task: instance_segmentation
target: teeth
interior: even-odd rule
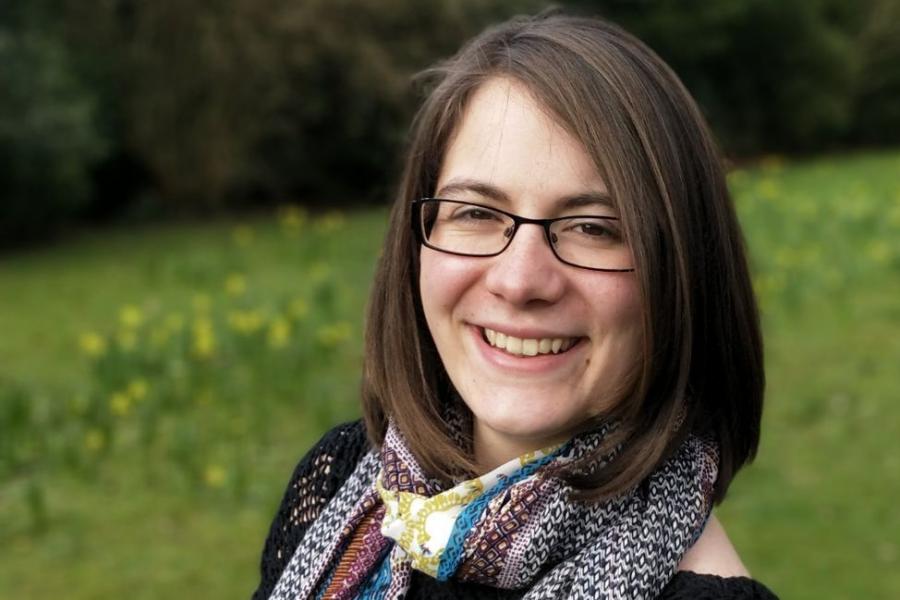
[[[529,356],[535,356],[539,354],[544,354],[564,352],[575,343],[576,338],[559,338],[523,339],[508,335],[484,327],[484,336],[492,346],[502,349],[511,354]]]
[[[538,352],[538,340],[532,339],[524,339],[522,345],[522,354],[529,356],[535,356]]]

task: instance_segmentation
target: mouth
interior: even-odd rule
[[[561,354],[567,352],[584,338],[580,337],[526,338],[520,338],[484,327],[480,329],[483,340],[491,346],[511,355],[519,357],[531,357],[550,354]]]

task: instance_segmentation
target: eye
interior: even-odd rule
[[[498,221],[503,219],[500,214],[482,206],[478,206],[473,204],[463,204],[457,206],[450,215],[450,219],[457,222],[476,221]]]
[[[492,220],[500,218],[498,214],[485,208],[478,206],[465,205],[460,207],[452,213],[452,218],[458,220]]]
[[[610,236],[612,234],[611,230],[602,223],[594,222],[583,222],[576,225],[575,229],[581,233],[594,237]]]
[[[557,222],[555,231],[558,235],[557,243],[562,246],[601,249],[619,247],[623,245],[623,236],[616,219],[610,218],[584,216],[563,219]]]
[[[618,228],[612,219],[600,218],[576,218],[569,222],[569,226],[565,229],[572,232],[593,238],[608,238],[612,240],[621,240],[621,235]]]

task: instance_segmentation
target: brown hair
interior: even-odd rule
[[[565,475],[585,498],[604,498],[621,492],[643,481],[691,431],[716,440],[721,458],[714,500],[720,501],[736,471],[754,457],[758,445],[764,383],[761,334],[742,238],[716,147],[695,102],[669,67],[640,41],[607,21],[557,14],[516,18],[489,29],[470,41],[457,55],[425,73],[435,81],[414,122],[405,165],[369,304],[362,406],[371,440],[381,444],[389,416],[395,420],[417,458],[430,474],[448,479],[473,472],[471,452],[452,440],[444,418],[454,393],[424,319],[418,288],[419,250],[411,230],[411,200],[432,195],[448,144],[474,90],[489,78],[505,77],[520,81],[582,145],[593,159],[617,205],[632,250],[641,292],[643,336],[639,369],[623,400],[604,416],[620,423],[605,449],[622,444],[616,459],[601,469],[589,469],[593,456],[570,467]]]

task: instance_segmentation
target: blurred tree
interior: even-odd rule
[[[762,151],[816,150],[840,136],[850,125],[852,113],[852,93],[859,56],[854,46],[852,28],[844,21],[839,0],[722,0],[715,2],[672,0],[575,0],[571,3],[600,13],[625,26],[659,53],[675,70],[690,89],[726,147],[731,153],[750,154]]]
[[[285,76],[277,111],[267,123],[267,130],[260,141],[257,168],[267,174],[259,179],[274,183],[276,194],[341,202],[357,202],[375,197],[383,199],[395,175],[397,155],[417,100],[410,84],[412,75],[437,59],[455,51],[461,42],[488,24],[519,12],[536,10],[539,2],[524,0],[485,2],[477,0],[443,0],[426,3],[415,0],[308,0],[304,2],[282,2],[282,11],[273,16],[281,45],[279,67]]]
[[[67,4],[68,37],[86,58],[83,65],[105,89],[108,125],[120,143],[119,163],[138,162],[147,172],[159,195],[172,211],[208,209],[221,203],[245,174],[249,147],[272,105],[270,88],[277,76],[272,70],[272,45],[266,40],[269,0],[204,0],[187,6],[174,0],[136,2],[129,0],[105,0],[89,5],[71,0]]]
[[[173,0],[7,0],[0,4],[0,159],[0,195],[6,231],[36,229],[47,220],[115,213],[137,196],[151,199],[142,204],[163,212],[207,211],[244,204],[290,201],[348,204],[387,197],[405,132],[417,99],[409,84],[413,73],[454,51],[463,40],[490,24],[516,13],[535,13],[545,0],[199,0],[187,4]],[[837,143],[900,142],[900,115],[896,98],[900,89],[900,0],[716,0],[566,0],[566,6],[619,21],[660,53],[676,70],[699,101],[729,154],[748,155],[771,151],[815,151]]]
[[[90,167],[102,158],[107,147],[95,123],[95,97],[73,73],[64,46],[42,32],[26,30],[14,32],[0,28],[0,164],[0,245],[7,246],[38,235],[44,235],[56,225],[76,216],[90,199]]]
[[[900,139],[900,0],[874,0],[870,10],[863,13],[867,18],[858,40],[863,55],[859,82],[856,88],[856,126],[851,135],[852,141],[867,143],[897,143]]]
[[[411,74],[456,48],[461,41],[492,21],[539,6],[535,0],[444,0],[428,3],[409,0],[205,0],[189,5],[170,0],[146,3],[129,0],[101,0],[88,6],[75,0],[65,1],[68,37],[86,58],[84,68],[104,91],[109,131],[119,138],[126,164],[135,159],[147,168],[162,200],[173,209],[209,209],[226,203],[280,201],[302,197],[303,201],[351,202],[381,196],[394,175],[394,162],[414,102],[408,86]]]

